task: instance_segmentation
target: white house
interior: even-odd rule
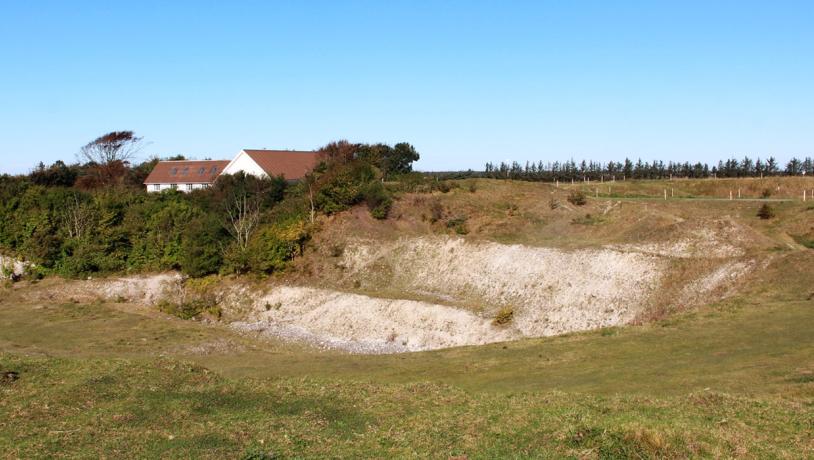
[[[178,161],[159,161],[144,182],[148,192],[158,192],[169,189],[173,189],[188,193],[196,189],[208,188],[222,172],[230,162],[226,160],[180,160]]]
[[[193,160],[161,161],[157,164],[144,182],[148,192],[159,192],[170,188],[184,192],[210,187],[221,174],[234,174],[241,172],[259,177],[274,177],[281,176],[290,181],[300,180],[318,164],[318,153],[309,151],[264,150],[243,149],[231,160]]]
[[[292,181],[300,180],[318,164],[318,152],[308,151],[264,150],[243,149],[224,169],[223,174],[234,174],[241,172],[259,177],[273,177],[282,176],[286,179]]]

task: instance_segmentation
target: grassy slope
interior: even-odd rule
[[[120,305],[33,305],[6,300],[0,314],[0,369],[19,371],[20,380],[0,386],[0,447],[11,456],[26,457],[53,454],[118,456],[122,454],[217,457],[259,450],[290,456],[428,456],[465,455],[481,459],[514,454],[552,457],[589,455],[695,456],[805,457],[814,453],[814,334],[814,304],[790,291],[786,296],[765,292],[752,302],[734,301],[655,325],[625,328],[554,338],[416,354],[369,357],[324,353],[255,340],[231,332]]]
[[[0,382],[0,448],[7,457],[69,456],[230,457],[259,452],[293,456],[433,456],[467,455],[471,458],[520,457],[643,457],[732,456],[804,458],[814,455],[814,295],[810,274],[814,263],[814,252],[795,245],[789,234],[806,232],[812,225],[811,209],[800,203],[778,204],[780,218],[769,222],[752,221],[754,203],[723,203],[693,211],[685,205],[642,203],[656,215],[712,216],[724,210],[768,238],[753,251],[772,255],[774,263],[750,279],[751,284],[739,297],[654,324],[536,340],[394,356],[352,356],[241,337],[225,329],[172,318],[128,305],[44,304],[25,300],[20,290],[0,292],[0,370],[19,371],[20,380]],[[460,189],[440,198],[454,212],[464,209],[483,191],[489,191],[486,206],[495,206],[496,217],[475,216],[485,225],[505,219],[516,222],[507,239],[543,242],[557,232],[560,217],[546,216],[552,227],[535,225],[535,212],[547,213],[545,201],[532,208],[541,184],[506,184],[482,181],[476,194]],[[578,230],[598,243],[631,238],[639,228],[610,223],[617,231]],[[507,199],[521,199],[520,216],[511,215],[498,204]],[[399,232],[421,232],[411,221]],[[488,226],[476,237],[495,237]],[[370,226],[371,234],[387,230]]]

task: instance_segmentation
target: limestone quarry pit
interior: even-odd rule
[[[570,250],[471,241],[450,237],[416,237],[387,242],[356,240],[347,245],[339,262],[346,279],[364,280],[364,290],[344,289],[314,278],[307,282],[269,281],[258,284],[236,279],[215,285],[217,303],[223,312],[223,321],[239,331],[320,347],[369,354],[408,352],[491,343],[531,337],[541,337],[629,324],[643,312],[666,300],[659,294],[666,282],[676,283],[671,267],[674,260],[687,258],[683,252],[677,256],[666,246],[659,251],[644,251],[640,248],[610,247]],[[174,273],[73,282],[70,288],[48,295],[71,295],[80,300],[92,297],[150,305],[188,298],[184,277]],[[683,302],[708,302],[731,291],[737,282],[757,265],[754,260],[722,256],[689,279],[681,279],[676,298]],[[514,312],[508,324],[494,324],[493,317],[500,308]]]

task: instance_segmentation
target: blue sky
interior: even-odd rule
[[[363,142],[412,142],[422,154],[419,170],[478,169],[488,160],[620,159],[625,157],[669,160],[714,161],[734,155],[775,156],[782,160],[814,153],[814,1],[589,2],[543,1],[338,1],[54,2],[1,0],[0,19],[0,172],[25,173],[40,161],[73,160],[80,146],[107,131],[131,129],[149,142],[142,156],[182,154],[193,157],[231,158],[240,148],[312,149],[337,138]]]

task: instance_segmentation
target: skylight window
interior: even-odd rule
[[[205,167],[200,167],[198,173],[199,175],[203,175],[205,173],[206,169]]]
[[[173,176],[177,175],[178,171],[178,169],[179,168],[175,167],[171,169],[170,174]]]
[[[217,172],[217,166],[213,166],[210,171],[211,174],[216,174]]]
[[[189,171],[189,167],[184,167],[181,174],[184,176],[188,175]]]

